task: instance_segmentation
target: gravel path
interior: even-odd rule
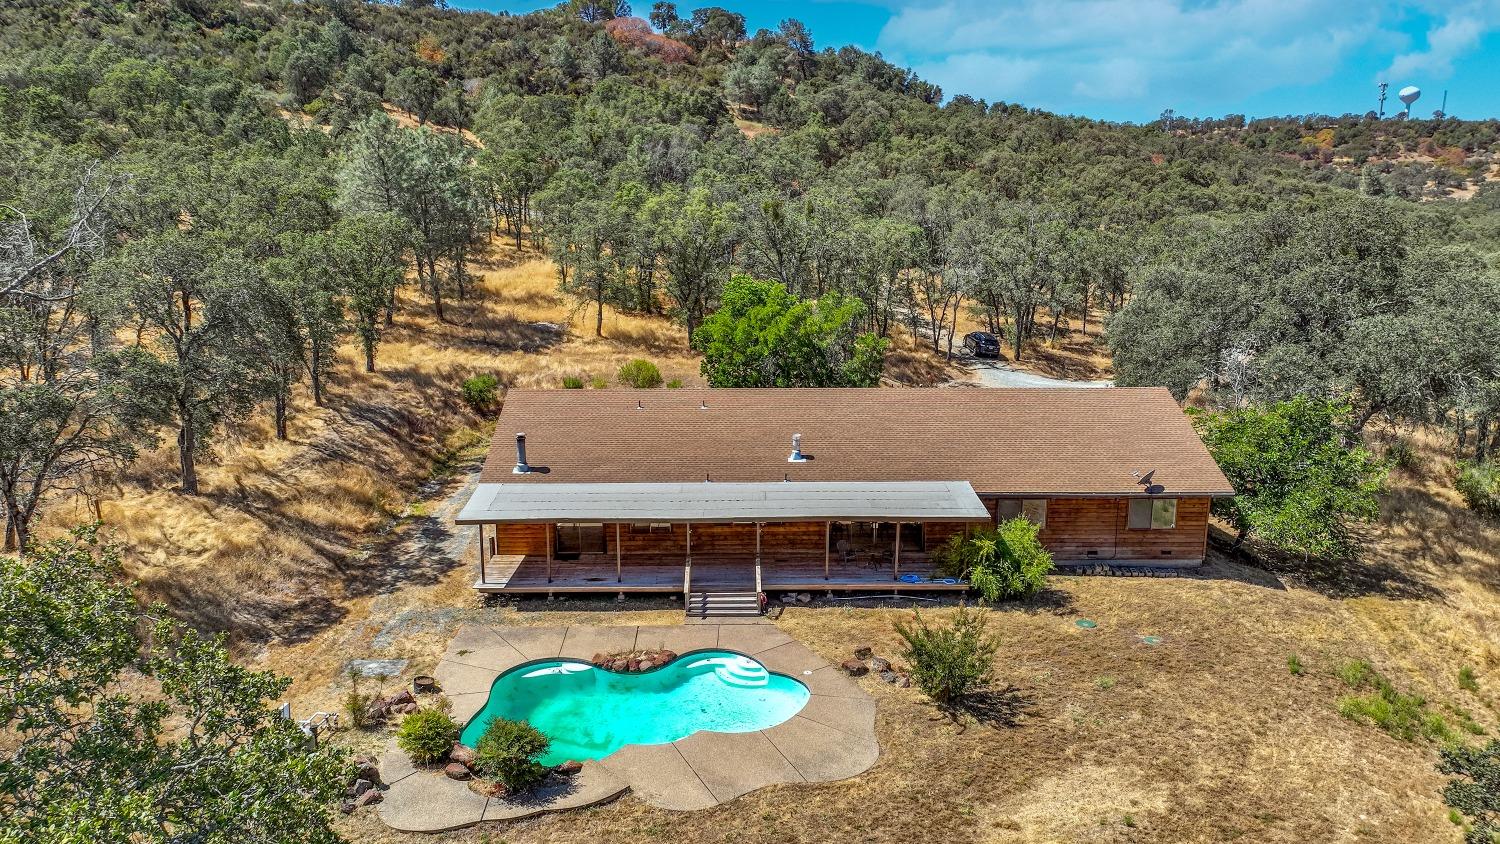
[[[1059,387],[1080,388],[1100,388],[1113,386],[1113,382],[1106,380],[1095,381],[1058,379],[1017,370],[1004,361],[982,360],[971,359],[963,362],[972,375],[972,382],[978,386],[990,388],[1055,388]]]

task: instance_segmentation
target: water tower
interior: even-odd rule
[[[1398,97],[1406,107],[1400,116],[1403,118],[1409,117],[1412,104],[1420,97],[1421,93],[1420,89],[1415,86],[1408,86],[1401,89],[1398,93]]]

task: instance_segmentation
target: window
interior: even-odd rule
[[[606,549],[604,525],[600,523],[566,523],[556,525],[555,552],[559,559],[573,558],[582,553],[604,553]]]
[[[1129,501],[1128,528],[1134,530],[1159,529],[1175,529],[1176,520],[1177,498],[1153,499],[1135,498]]]
[[[671,523],[653,523],[639,522],[630,524],[630,533],[635,534],[671,533]]]
[[[1041,527],[1046,527],[1047,499],[1000,499],[997,503],[997,522],[1003,522],[1018,517],[1023,517]]]

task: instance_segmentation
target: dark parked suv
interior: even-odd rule
[[[973,357],[983,357],[998,358],[1002,357],[999,340],[995,334],[989,332],[977,331],[966,334],[962,342],[962,348]]]

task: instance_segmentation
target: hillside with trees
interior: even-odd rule
[[[961,841],[974,805],[1052,789],[993,818],[1021,826],[1040,805],[1083,837],[1164,800],[1198,812],[1155,811],[1147,840],[1336,838],[1362,825],[1336,813],[1373,805],[1399,839],[1427,840],[1448,821],[1409,794],[1437,792],[1432,762],[1405,745],[1353,741],[1299,660],[1372,657],[1435,700],[1457,695],[1496,728],[1476,685],[1449,690],[1456,664],[1500,668],[1492,639],[1500,479],[1500,121],[1339,116],[1183,118],[1124,125],[975,100],[852,47],[827,48],[798,20],[753,33],[733,9],[575,1],[525,16],[463,12],[420,0],[11,0],[0,5],[0,499],[4,521],[6,599],[34,625],[5,627],[3,642],[83,649],[75,683],[48,684],[46,652],[9,654],[36,685],[6,719],[37,725],[0,776],[22,840],[63,830],[83,841],[103,810],[131,816],[130,840],[165,840],[173,824],[200,826],[204,840],[235,840],[235,806],[179,765],[254,789],[268,840],[332,840],[322,809],[333,757],[304,762],[263,706],[288,689],[264,668],[291,674],[298,707],[337,710],[344,659],[395,647],[418,662],[470,591],[443,506],[483,443],[504,387],[859,385],[944,381],[964,330],[991,329],[1021,367],[1074,340],[1107,355],[1117,384],[1169,387],[1243,494],[1218,506],[1226,546],[1306,586],[1265,590],[1266,572],[1223,557],[1212,581],[1071,583],[1054,595],[1094,613],[1123,611],[1141,629],[1178,630],[1198,653],[1148,675],[1135,640],[1097,638],[1057,657],[1051,612],[1022,612],[998,621],[1044,700],[1079,701],[1046,714],[1088,767],[1024,730],[945,733],[946,725],[881,738],[925,777],[886,765],[855,798],[895,808],[862,816],[904,841],[942,830]],[[1245,764],[1244,724],[1278,724],[1316,759],[1288,772],[1276,750]],[[837,620],[794,621],[820,646],[892,634],[842,609]],[[1160,733],[1098,729],[1133,720],[1165,695],[1178,701]],[[201,717],[248,725],[185,740],[160,721]],[[57,757],[109,776],[31,780],[35,768]],[[251,673],[196,630],[222,633],[264,663]],[[121,548],[58,540],[74,525],[93,522]],[[810,806],[763,793],[756,815],[795,817]],[[606,815],[600,835],[658,829],[634,815]],[[720,834],[703,816],[670,822],[684,841]],[[1174,761],[1147,777],[1114,765],[1157,752]],[[1318,796],[1335,781],[1359,795],[1331,815]],[[121,683],[168,690],[157,705],[115,695]],[[69,720],[82,702],[119,708],[97,719]],[[880,703],[912,720],[928,714],[908,698]],[[71,617],[68,603],[95,608],[99,632]],[[536,826],[525,840],[569,840],[557,826]],[[955,757],[1007,765],[973,776]],[[896,360],[922,367],[924,378],[893,378]],[[134,811],[143,792],[157,794],[157,815]],[[1207,757],[1234,766],[1180,775]],[[1056,795],[1087,795],[1088,813]]]

